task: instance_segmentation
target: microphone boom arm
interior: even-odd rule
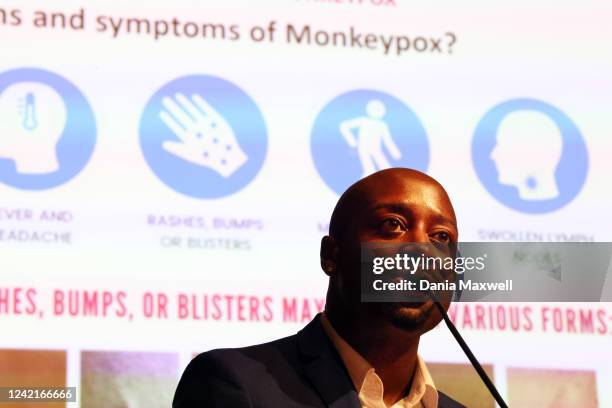
[[[508,408],[508,406],[505,402],[492,382],[462,337],[459,332],[450,319],[443,305],[438,301],[434,301],[434,302],[441,314],[448,328],[464,352],[491,394],[501,408]]]

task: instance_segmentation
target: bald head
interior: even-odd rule
[[[379,204],[385,196],[397,196],[403,194],[417,193],[418,196],[436,201],[441,201],[446,210],[445,216],[456,225],[455,213],[448,196],[441,184],[426,174],[416,170],[405,168],[390,168],[372,174],[358,181],[349,187],[342,195],[335,206],[329,223],[329,235],[337,240],[341,240],[347,229],[364,210],[373,203]],[[406,197],[402,197],[399,201],[403,201]]]
[[[435,326],[441,317],[432,313],[434,304],[430,301],[411,305],[388,303],[362,303],[360,274],[361,244],[375,242],[398,243],[433,243],[450,249],[459,240],[455,213],[446,191],[436,180],[419,171],[402,168],[393,168],[377,172],[353,184],[340,198],[331,217],[329,235],[323,238],[321,244],[321,267],[330,276],[326,305],[326,311],[338,321],[344,319],[358,326],[373,327],[399,327],[412,333],[423,333]]]

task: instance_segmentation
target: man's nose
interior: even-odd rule
[[[409,229],[403,236],[403,241],[407,243],[420,244],[426,244],[430,243],[430,238],[428,233],[426,229],[422,227],[418,226],[413,226],[415,227]]]
[[[425,229],[421,228],[415,228],[408,231],[403,237],[402,253],[410,253],[416,256],[422,254],[426,256],[435,256],[435,249],[430,241],[429,235]]]

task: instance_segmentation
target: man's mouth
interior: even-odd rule
[[[423,300],[406,302],[400,302],[397,304],[401,307],[404,307],[413,309],[417,309],[422,307],[427,303],[431,301],[431,299],[427,296],[428,297],[423,297]]]

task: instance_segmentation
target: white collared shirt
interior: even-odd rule
[[[336,332],[324,313],[321,314],[321,321],[324,330],[337,350],[351,378],[363,408],[436,408],[438,403],[438,394],[430,374],[422,358],[417,354],[417,364],[411,388],[408,395],[389,407],[383,401],[384,389],[382,381],[376,373],[374,368]]]

